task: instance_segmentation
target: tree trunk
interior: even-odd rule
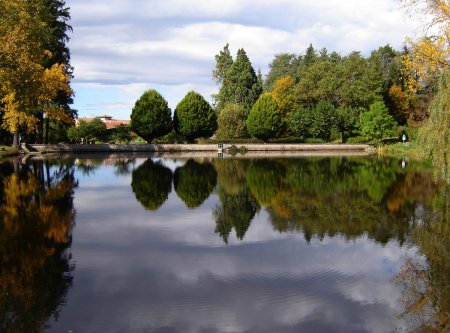
[[[45,121],[45,144],[46,144],[50,143],[48,142],[49,136],[49,118],[46,118]]]
[[[19,132],[17,129],[14,133],[13,137],[13,141],[12,146],[15,147],[19,148]]]
[[[39,144],[43,142],[43,120],[44,122],[43,112],[39,112],[41,113],[38,113],[37,117],[39,121],[38,122],[36,136],[35,142]]]

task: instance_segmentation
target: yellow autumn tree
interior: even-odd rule
[[[0,109],[3,113],[3,120],[2,127],[14,134],[13,145],[18,145],[18,139],[21,131],[31,132],[35,131],[38,120],[35,116],[37,112],[46,112],[50,118],[62,121],[69,121],[60,109],[53,107],[52,101],[60,90],[72,94],[69,85],[70,77],[66,72],[64,66],[57,64],[47,70],[44,66],[46,61],[53,55],[44,48],[45,42],[49,37],[50,29],[45,22],[46,8],[41,0],[1,0],[0,5],[0,16],[1,20],[0,29]]]
[[[401,0],[412,15],[419,15],[424,27],[423,36],[414,41],[409,38],[411,53],[403,58],[404,69],[414,73],[416,77],[409,75],[408,88],[412,91],[416,91],[431,75],[439,78],[435,95],[429,107],[429,120],[419,133],[418,141],[423,154],[431,159],[438,172],[438,176],[450,182],[449,168],[450,164],[450,156],[448,148],[450,144],[450,40],[450,0]]]
[[[285,116],[290,113],[294,111],[298,108],[298,104],[295,99],[295,96],[293,91],[295,84],[294,79],[290,76],[286,76],[276,81],[272,90],[271,94],[273,98],[277,104],[279,108],[281,113]]]
[[[417,18],[423,28],[422,35],[416,39],[408,37],[406,41],[410,49],[410,53],[403,56],[404,74],[407,87],[410,91],[415,92],[420,88],[421,84],[434,76],[438,76],[441,72],[449,69],[450,51],[450,0],[400,0],[404,5],[411,17]]]

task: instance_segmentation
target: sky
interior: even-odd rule
[[[389,44],[398,50],[402,47],[405,37],[413,34],[416,25],[405,13],[398,0],[189,0],[66,0],[66,5],[70,8],[72,31],[69,44],[75,76],[71,84],[75,92],[74,109],[78,110],[79,117],[92,117],[106,114],[118,119],[129,119],[135,102],[147,89],[155,89],[162,94],[173,110],[186,93],[193,90],[199,92],[209,101],[218,88],[211,78],[211,73],[215,65],[215,57],[227,42],[234,58],[239,48],[244,48],[255,70],[261,69],[263,76],[268,73],[269,65],[275,54],[285,52],[302,54],[311,42],[316,49],[326,48],[344,55],[352,51],[359,51],[366,56],[377,47]]]

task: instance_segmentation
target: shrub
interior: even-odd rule
[[[194,139],[202,137],[208,137],[212,135],[217,128],[217,118],[215,112],[207,101],[198,93],[191,91],[179,102],[175,110],[174,117],[174,128],[177,133],[182,135],[192,142]]]
[[[393,117],[389,114],[388,110],[383,102],[375,102],[370,106],[370,110],[366,112],[361,115],[361,121],[360,126],[361,134],[365,136],[378,142],[383,138],[395,135],[395,131],[398,125]]]
[[[283,130],[283,121],[278,109],[277,103],[274,100],[270,94],[264,93],[266,94],[261,95],[252,108],[246,122],[249,133],[253,136],[265,141],[270,138],[275,137]]]
[[[216,139],[230,139],[243,138],[248,137],[248,134],[246,125],[247,113],[245,109],[241,105],[235,104],[226,104],[224,108],[220,112],[218,118],[218,128],[216,134]]]
[[[150,143],[154,138],[165,135],[170,132],[172,128],[171,115],[171,111],[165,99],[155,90],[148,90],[137,100],[131,114],[131,127],[134,132]]]

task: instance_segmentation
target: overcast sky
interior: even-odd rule
[[[73,31],[69,45],[76,77],[71,84],[76,93],[74,107],[82,118],[108,114],[117,119],[129,119],[134,102],[146,90],[152,88],[158,90],[169,102],[172,110],[188,91],[195,90],[209,100],[211,94],[217,92],[217,87],[210,77],[215,64],[214,57],[228,41],[233,57],[239,48],[245,49],[255,69],[261,68],[263,75],[267,74],[269,64],[275,54],[283,52],[302,53],[311,42],[316,49],[325,47],[330,51],[336,51],[344,55],[353,50],[361,51],[365,55],[382,45],[389,44],[398,49],[402,47],[405,36],[413,34],[415,23],[408,20],[398,0],[391,0],[212,0],[65,0],[71,12]]]

